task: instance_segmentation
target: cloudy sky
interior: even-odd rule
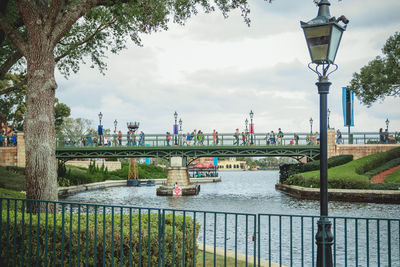
[[[108,68],[105,76],[83,64],[79,73],[71,75],[68,80],[57,74],[58,87],[56,97],[71,107],[73,118],[83,117],[93,121],[93,125],[97,124],[99,111],[103,113],[103,124],[107,128],[113,128],[114,119],[118,120],[120,129],[126,131],[126,121],[140,121],[141,128],[147,133],[160,133],[171,131],[174,120],[173,114],[176,110],[183,122],[184,132],[200,129],[204,132],[210,132],[214,129],[220,132],[233,132],[235,128],[243,129],[245,120],[253,109],[256,132],[276,131],[280,127],[287,132],[297,131],[308,132],[310,116],[314,119],[313,129],[318,128],[319,97],[315,84],[317,76],[307,68],[309,57],[304,37],[299,21],[308,21],[316,16],[317,9],[312,0],[276,0],[271,4],[261,0],[250,0],[252,26],[247,26],[238,12],[232,12],[227,20],[220,13],[200,14],[189,20],[185,26],[171,24],[168,31],[142,36],[143,47],[138,47],[130,42],[127,49],[116,55],[110,54],[107,60]],[[353,74],[379,54],[387,38],[400,30],[400,0],[331,0],[331,14],[337,17],[343,14],[351,21],[343,36],[336,60],[340,68],[329,77],[332,83],[327,105],[331,111],[330,126],[344,130],[341,99],[342,87],[348,84]],[[351,131],[375,131],[384,126],[387,117],[390,121],[389,130],[400,130],[400,98],[386,98],[384,102],[374,104],[370,109],[355,101],[355,125]]]

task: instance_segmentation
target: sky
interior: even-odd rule
[[[317,15],[318,9],[312,0],[276,0],[271,3],[260,0],[250,0],[250,28],[245,24],[239,11],[233,11],[226,20],[219,11],[209,14],[199,14],[189,19],[184,26],[170,23],[169,30],[141,36],[143,46],[139,47],[128,41],[128,48],[116,55],[110,53],[107,60],[108,68],[104,76],[88,65],[81,65],[80,71],[66,79],[56,72],[58,86],[56,97],[71,108],[71,117],[91,119],[94,128],[98,123],[98,113],[102,111],[104,127],[114,129],[113,120],[119,121],[117,128],[126,131],[126,122],[139,120],[141,129],[146,133],[164,133],[172,130],[175,110],[182,121],[183,131],[201,130],[206,133],[215,129],[221,133],[233,132],[237,128],[243,130],[250,111],[254,112],[255,132],[265,132],[281,128],[285,132],[308,132],[310,128],[309,119],[313,118],[313,130],[319,130],[319,97],[315,83],[318,77],[306,67],[310,60],[304,36],[299,21],[309,21]],[[354,73],[378,55],[388,37],[400,30],[400,0],[331,0],[331,16],[345,15],[350,21],[342,39],[335,62],[340,68],[329,77],[332,84],[328,98],[328,107],[330,111],[330,127],[345,131],[342,109],[342,87],[348,85]],[[354,106],[354,126],[351,131],[376,131],[380,128],[385,128],[385,119],[390,119],[389,131],[400,131],[400,98],[388,97],[383,101],[374,103],[369,109],[356,99]]]

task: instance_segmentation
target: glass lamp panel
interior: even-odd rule
[[[331,27],[330,25],[322,25],[324,26],[319,26],[307,28],[304,28],[305,35],[307,40],[307,43],[309,47],[312,62],[316,62],[327,61],[328,52],[330,39]]]
[[[332,31],[329,51],[329,55],[328,58],[331,63],[335,63],[334,62],[337,52],[341,39],[341,38],[343,31],[340,29],[335,25],[333,26],[332,27]]]

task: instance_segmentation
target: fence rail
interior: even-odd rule
[[[0,261],[3,266],[165,266],[315,266],[317,249],[315,241],[319,216],[273,214],[258,214],[149,208],[127,206],[29,200],[24,199],[0,198],[0,238]],[[400,219],[348,217],[330,217],[335,242],[332,246],[334,266],[400,266]]]

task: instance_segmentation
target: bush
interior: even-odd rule
[[[280,166],[280,183],[284,183],[286,179],[293,175],[310,171],[319,170],[320,166],[320,161],[318,160],[316,161],[310,162],[303,164],[305,163],[289,164],[284,164]],[[331,168],[337,166],[342,165],[349,162],[353,160],[353,155],[338,155],[340,156],[335,156],[328,159],[328,168]]]
[[[374,190],[399,190],[400,186],[400,183],[372,183],[369,185],[369,189]]]
[[[69,212],[65,212],[64,219],[59,212],[55,219],[52,213],[46,215],[49,222],[46,226],[45,214],[41,214],[40,221],[37,216],[26,213],[17,212],[15,221],[15,212],[11,209],[7,217],[7,211],[2,211],[2,229],[8,229],[1,232],[1,243],[12,248],[1,250],[0,263],[11,265],[34,263],[40,266],[54,265],[58,266],[71,264],[72,266],[85,265],[86,255],[88,256],[88,266],[95,266],[99,265],[110,266],[113,261],[115,266],[129,266],[130,256],[134,265],[139,262],[139,235],[141,240],[141,260],[142,266],[157,266],[159,254],[163,249],[159,246],[160,238],[159,214],[152,214],[149,219],[146,213],[139,218],[137,214],[132,214],[132,224],[130,224],[130,215],[116,216],[112,219],[111,215],[107,214],[103,222],[103,214],[96,217],[92,214],[88,216],[74,214],[71,219]],[[193,237],[196,241],[199,229],[199,224],[194,227],[192,218],[186,217],[184,226],[182,216],[175,216],[174,236],[175,242],[175,263],[181,262],[184,256],[188,267],[196,255],[193,255]],[[165,266],[172,266],[172,234],[173,230],[172,215],[166,215],[164,224],[165,238]],[[185,254],[182,256],[183,234],[185,230]],[[16,253],[13,257],[14,241],[16,245]],[[139,219],[141,223],[141,231],[139,231]],[[97,222],[97,228],[95,231],[95,218]],[[197,247],[195,242],[195,254],[197,254]],[[121,232],[121,217],[122,219],[122,235]],[[105,223],[105,231],[103,234],[103,227]],[[150,255],[147,253],[150,245]],[[94,259],[96,255],[96,265]]]
[[[10,166],[6,166],[6,170],[8,171],[22,175],[25,175],[25,169],[24,167]]]
[[[387,162],[397,158],[400,158],[400,147],[398,147],[385,152],[379,153],[374,154],[363,158],[366,160],[363,163],[356,167],[356,173],[360,174],[364,174],[367,172],[377,168],[381,166]]]
[[[138,171],[139,179],[160,179],[167,178],[168,174],[166,170],[160,167],[152,165],[146,164],[138,164]],[[129,163],[123,162],[122,161],[121,168],[122,169],[112,171],[111,170],[110,175],[112,175],[120,177],[120,179],[127,179],[128,177],[129,167]]]
[[[365,173],[364,175],[369,176],[367,177],[371,178],[380,173],[391,168],[395,167],[400,165],[400,158],[396,158],[394,159],[389,161],[380,166]]]

